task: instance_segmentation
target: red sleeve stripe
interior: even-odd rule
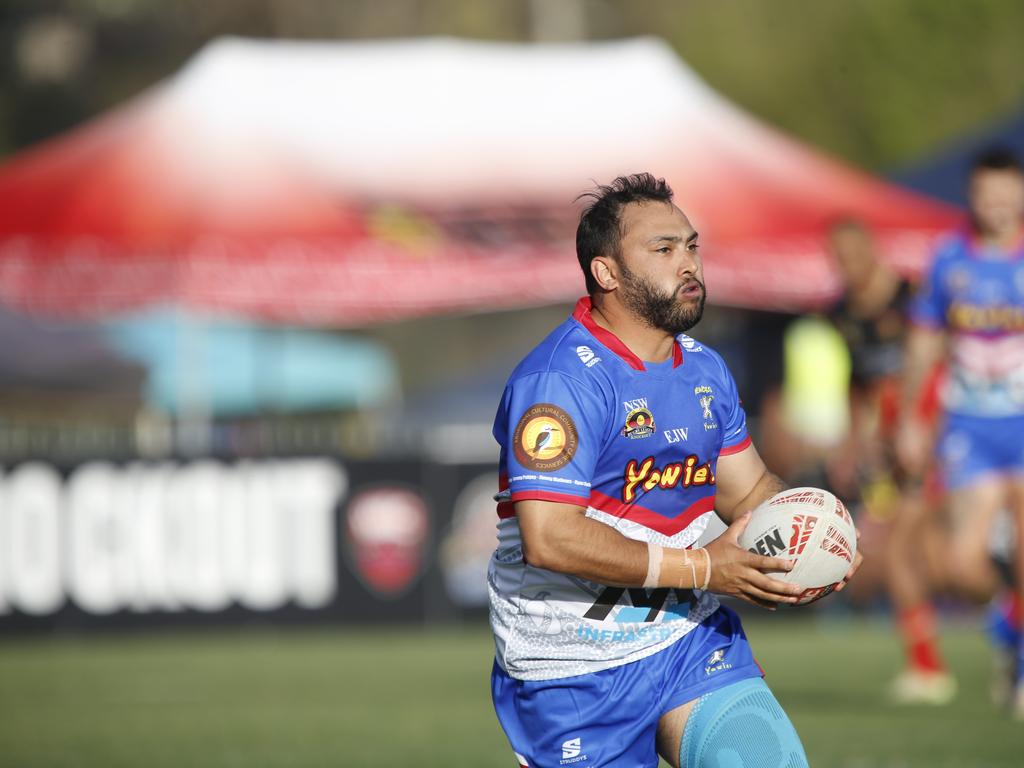
[[[744,450],[752,444],[751,437],[748,435],[743,441],[735,445],[729,446],[723,446],[719,454],[720,456],[738,453]]]
[[[503,501],[498,504],[497,511],[500,520],[515,516],[514,503],[520,501],[533,500],[576,505],[586,508],[590,503],[588,498],[572,495],[539,490],[524,490],[513,493],[510,501]]]
[[[513,492],[512,497],[513,502],[528,500],[535,500],[573,504],[578,506],[587,507],[590,500],[586,497],[547,491],[537,490],[525,490]]]

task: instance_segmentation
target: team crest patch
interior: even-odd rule
[[[655,424],[653,416],[650,410],[646,408],[641,407],[631,410],[627,417],[626,422],[621,434],[631,439],[635,439],[647,437],[655,432]]]
[[[555,405],[546,403],[532,405],[523,415],[515,428],[513,439],[514,456],[521,466],[540,472],[551,472],[556,471],[571,461],[578,447],[578,434],[575,424],[567,412]]]

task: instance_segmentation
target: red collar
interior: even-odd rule
[[[592,303],[589,296],[585,296],[579,299],[571,316],[578,321],[601,343],[624,360],[632,368],[639,371],[647,371],[644,362],[631,351],[616,335],[597,324],[591,315]],[[683,363],[682,349],[676,339],[673,345],[673,368],[677,367]]]

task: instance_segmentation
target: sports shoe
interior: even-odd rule
[[[889,698],[892,703],[903,705],[928,705],[941,706],[949,703],[954,699],[957,689],[956,680],[946,672],[926,672],[915,670],[904,670],[892,683],[889,689]]]
[[[1007,648],[995,647],[993,651],[993,657],[992,678],[990,686],[990,693],[993,704],[1001,708],[1016,708],[1015,700],[1017,681],[1017,655],[1015,651]]]
[[[1016,688],[1011,704],[1011,714],[1014,720],[1024,722],[1024,685],[1020,685]]]
[[[1012,594],[1006,594],[996,599],[991,603],[987,612],[986,623],[986,631],[993,646],[1000,649],[1013,650],[1019,646],[1021,641],[1021,634],[1015,599]]]

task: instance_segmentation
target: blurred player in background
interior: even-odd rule
[[[719,355],[683,334],[700,320],[706,296],[697,235],[663,180],[642,174],[620,178],[592,193],[577,230],[577,252],[590,295],[512,373],[498,409],[493,433],[500,445],[499,542],[490,567],[491,619],[497,645],[491,686],[496,713],[522,766],[606,765],[658,766],[658,752],[673,766],[807,766],[807,760],[794,728],[763,680],[736,614],[718,603],[715,592],[767,607],[794,601],[801,590],[766,574],[791,568],[791,561],[754,555],[736,545],[754,507],[783,488],[752,446],[733,379]],[[726,533],[703,548],[693,548],[715,510],[730,525]]]
[[[838,489],[852,501],[860,491],[870,495],[892,495],[891,452],[885,451],[885,441],[894,431],[899,394],[898,382],[902,367],[906,309],[911,295],[911,285],[891,268],[876,257],[874,241],[864,225],[854,219],[843,219],[830,229],[828,246],[839,272],[843,287],[840,298],[828,315],[846,342],[850,355],[850,427],[851,445],[842,464],[852,470],[845,486]]]
[[[944,425],[936,447],[955,536],[947,566],[951,585],[964,595],[981,603],[991,599],[1000,585],[999,575],[989,554],[989,534],[1000,510],[1007,507],[1016,521],[1019,553],[1024,509],[1024,259],[1024,175],[1019,161],[1006,151],[992,150],[976,158],[969,177],[969,198],[972,220],[971,230],[950,238],[939,250],[912,308],[913,327],[908,340],[903,399],[904,413],[897,447],[904,467],[911,473],[920,473],[928,462],[930,442],[927,427],[913,417],[911,407],[935,362],[945,359],[949,370],[944,396]],[[1015,710],[1018,717],[1024,717],[1024,678],[1017,676]],[[1024,584],[1019,566],[1012,578],[1012,589],[1019,603]],[[1020,656],[1019,626],[1015,642]],[[1019,657],[1016,669],[1024,673]]]
[[[837,465],[847,470],[845,478],[837,470],[830,473],[840,494],[851,500],[857,499],[868,550],[873,537],[886,539],[877,550],[884,556],[876,570],[888,586],[905,652],[906,668],[894,681],[889,695],[898,703],[947,703],[955,696],[956,685],[940,656],[932,598],[942,550],[947,545],[938,516],[942,501],[931,487],[927,492],[921,475],[910,476],[899,467],[894,448],[899,415],[900,385],[912,284],[877,257],[874,239],[862,223],[851,218],[838,221],[829,232],[829,247],[843,282],[843,294],[829,315],[850,349],[851,367],[850,408],[850,440]],[[937,418],[936,373],[915,407],[916,414],[931,427]]]

